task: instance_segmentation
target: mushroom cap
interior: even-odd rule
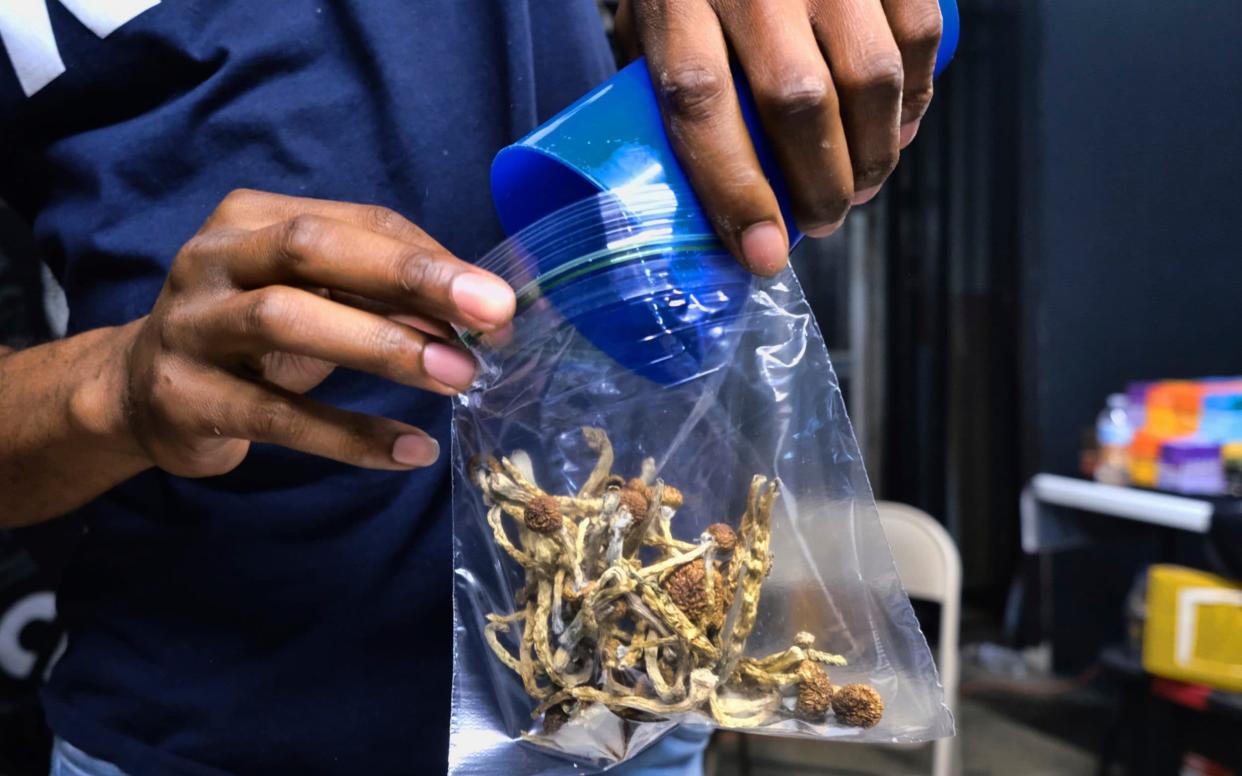
[[[801,716],[810,720],[819,721],[824,719],[833,705],[834,689],[827,674],[820,665],[810,660],[804,660],[799,667],[800,681],[797,692],[796,709]]]
[[[725,553],[732,552],[736,546],[737,537],[735,531],[728,525],[724,523],[713,523],[706,529],[708,534],[714,539],[719,550]]]
[[[624,506],[635,519],[640,519],[647,515],[649,504],[647,496],[643,492],[627,487],[620,490],[620,501],[622,506]]]
[[[845,725],[866,728],[874,727],[882,717],[884,709],[884,702],[877,690],[865,684],[851,684],[835,689],[832,698],[832,708],[838,721]]]
[[[663,488],[661,500],[662,504],[675,510],[681,508],[684,503],[684,497],[681,491],[675,487],[666,483]]]
[[[701,557],[678,567],[664,579],[662,586],[679,609],[696,625],[707,628],[717,627],[723,622],[727,603],[722,574],[712,569],[713,601],[709,601],[706,586],[706,565]]]
[[[529,501],[524,510],[523,517],[526,527],[533,531],[543,534],[551,534],[557,532],[563,526],[563,517],[556,499],[549,495],[539,495]]]
[[[700,622],[708,612],[708,601],[705,584],[706,568],[703,560],[699,558],[675,568],[663,581],[662,586],[676,605],[693,621]]]

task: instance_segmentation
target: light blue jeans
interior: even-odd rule
[[[49,776],[126,776],[120,769],[109,763],[86,754],[63,739],[57,737],[53,746]]]
[[[685,727],[676,729],[633,760],[608,772],[617,776],[701,776],[703,769],[703,752],[709,738],[709,730]],[[112,764],[86,754],[63,739],[56,738],[53,748],[49,776],[125,776],[124,772]]]

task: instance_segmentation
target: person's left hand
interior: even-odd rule
[[[645,54],[673,146],[719,234],[731,251],[753,272],[769,276],[785,266],[789,243],[775,195],[761,170],[740,112],[730,69],[732,51],[750,84],[764,128],[789,189],[797,227],[810,236],[826,236],[840,227],[850,207],[872,199],[896,164],[900,152],[913,138],[932,95],[932,78],[942,26],[938,0],[622,0],[617,19],[618,35],[631,55]]]

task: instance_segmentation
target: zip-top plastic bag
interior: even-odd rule
[[[921,741],[953,734],[933,661],[895,571],[825,344],[792,270],[766,280],[743,272],[679,191],[660,187],[603,194],[545,217],[504,243],[480,262],[516,288],[519,308],[511,328],[485,336],[463,335],[482,365],[479,380],[455,403],[453,445],[455,655],[449,772],[456,774],[585,773],[629,759],[682,721],[772,735],[875,741]]]

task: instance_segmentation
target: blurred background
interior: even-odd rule
[[[1242,527],[1242,380],[1242,269],[1242,4],[1235,0],[1090,0],[961,0],[962,44],[917,138],[880,198],[854,212],[842,233],[800,245],[794,259],[832,352],[878,499],[917,508],[880,507],[885,526],[926,521],[945,529],[951,553],[933,528],[890,539],[910,590],[929,600],[916,605],[946,678],[960,674],[955,700],[960,736],[940,751],[817,744],[731,734],[718,735],[708,756],[708,773],[726,775],[882,773],[1074,774],[1242,774]],[[0,774],[46,774],[46,737],[34,692],[62,642],[53,611],[56,570],[70,544],[54,530],[0,534]],[[0,207],[0,345],[23,347],[63,331],[65,308],[17,218]]]

